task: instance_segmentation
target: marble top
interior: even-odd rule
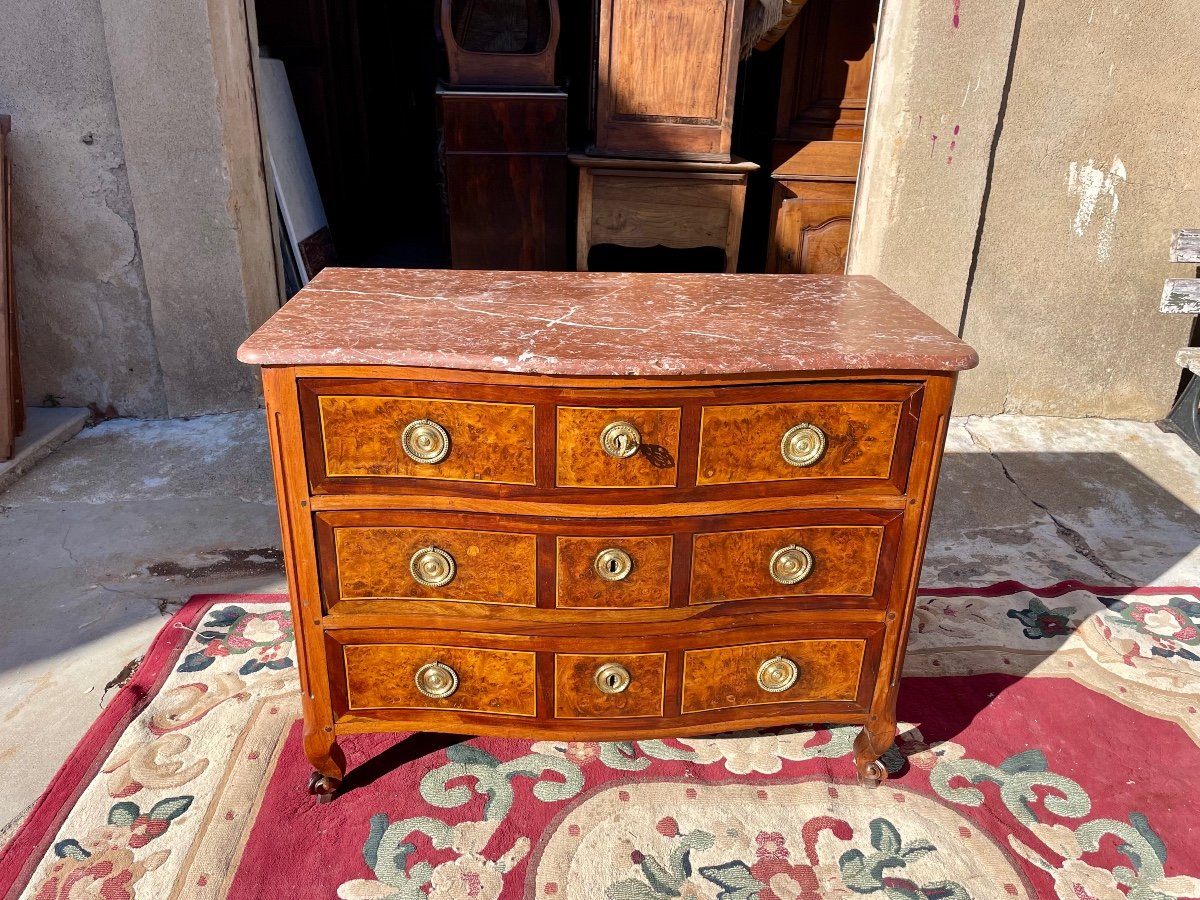
[[[241,362],[264,365],[388,365],[571,376],[680,376],[844,370],[952,371],[973,368],[979,359],[973,349],[872,277],[853,276],[557,273],[326,268],[242,345],[237,355]]]

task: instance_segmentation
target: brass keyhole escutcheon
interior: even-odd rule
[[[424,587],[437,588],[448,584],[456,577],[456,564],[452,556],[442,549],[432,546],[416,551],[410,561],[410,571],[414,579]]]
[[[808,423],[799,423],[786,431],[781,440],[780,451],[785,461],[796,467],[808,467],[814,465],[822,459],[827,449],[827,439],[825,434],[818,426]]]
[[[594,681],[598,689],[603,693],[610,695],[620,694],[628,688],[632,679],[631,672],[624,666],[616,662],[604,664],[597,669],[594,676]]]
[[[782,693],[795,685],[799,677],[799,668],[795,662],[784,657],[774,657],[763,662],[760,666],[757,673],[757,682],[762,690],[772,693]]]
[[[794,585],[808,578],[814,567],[814,558],[809,550],[799,545],[789,545],[776,550],[772,555],[769,566],[771,577],[780,584],[787,585]]]
[[[408,457],[417,463],[434,465],[443,461],[450,452],[450,436],[445,428],[432,420],[422,419],[410,422],[403,431],[401,441],[403,450]]]
[[[629,576],[633,567],[633,559],[628,553],[618,548],[608,548],[599,553],[595,559],[593,567],[598,576],[604,581],[613,582],[621,582]]]
[[[442,699],[453,695],[459,687],[459,677],[453,668],[440,662],[433,662],[421,666],[417,671],[415,677],[416,686],[424,696],[434,699]]]
[[[641,434],[635,425],[626,421],[618,421],[607,425],[600,434],[600,443],[605,453],[612,458],[629,458],[638,453],[641,447]]]

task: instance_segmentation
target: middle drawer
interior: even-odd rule
[[[324,609],[338,614],[415,612],[412,601],[438,602],[438,614],[478,614],[478,606],[556,608],[597,614],[764,600],[795,602],[806,607],[883,608],[888,580],[878,575],[893,566],[902,516],[899,511],[810,511],[661,519],[574,520],[418,511],[343,511],[319,513],[314,517]]]

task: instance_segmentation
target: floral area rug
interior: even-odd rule
[[[191,601],[159,635],[133,681],[110,704],[0,856],[0,895],[40,900],[203,900],[207,898],[341,898],[345,900],[666,900],[786,900],[871,897],[893,900],[1111,899],[1200,898],[1200,592],[1190,589],[1106,589],[1066,583],[1039,590],[1007,582],[984,590],[925,590],[920,597],[901,696],[899,739],[885,760],[893,777],[877,790],[856,785],[850,747],[857,728],[791,728],[723,736],[606,744],[461,738],[429,734],[356,736],[344,742],[353,769],[337,801],[319,806],[307,794],[291,621],[282,597],[203,597]]]

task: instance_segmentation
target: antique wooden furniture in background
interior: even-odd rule
[[[599,0],[595,143],[589,152],[601,155],[667,159],[729,161],[739,39],[744,0]]]
[[[861,778],[886,778],[880,758],[894,740],[896,696],[957,371],[976,364],[973,350],[870,277],[561,274],[327,269],[243,345],[238,358],[261,365],[303,689],[305,751],[315,768],[309,791],[328,799],[346,774],[338,737],[359,732],[419,730],[597,740],[642,739],[803,722],[860,723],[854,752]]]
[[[811,142],[798,151],[771,175],[774,180],[771,229],[771,244],[768,250],[767,271],[773,273],[810,274],[837,274],[845,271],[857,175],[861,151],[859,142]]]
[[[567,95],[556,90],[472,91],[442,87],[437,91],[443,134],[452,264],[457,269],[561,270],[566,267],[567,191]]]
[[[744,160],[721,163],[711,163],[603,158],[574,154],[569,158],[579,171],[576,267],[578,271],[588,271],[590,249],[599,244],[613,244],[625,247],[667,247],[674,248],[715,247],[725,251],[725,272],[736,272],[740,244],[747,178],[759,166]]]
[[[449,83],[463,86],[550,87],[555,86],[555,60],[561,25],[557,0],[441,0],[441,29],[449,63]]]
[[[785,39],[785,55],[775,135],[776,141],[773,163],[778,166],[810,141],[849,141],[861,143],[874,55],[874,39],[879,0],[810,0],[794,22]]]
[[[19,337],[14,285],[12,196],[13,186],[13,166],[8,144],[11,123],[9,115],[0,115],[0,461],[11,459],[15,451],[15,439],[23,432],[25,425],[25,412],[19,356]]]
[[[787,35],[775,138],[771,243],[768,249],[767,272],[818,274],[844,272],[862,141],[867,98],[873,59],[878,0],[810,0]]]

